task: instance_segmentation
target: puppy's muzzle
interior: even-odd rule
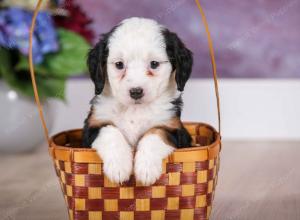
[[[140,87],[135,87],[137,88],[132,88],[129,90],[130,96],[132,99],[136,100],[141,99],[144,95],[143,89]]]

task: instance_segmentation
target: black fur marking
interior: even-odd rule
[[[115,26],[111,31],[102,35],[100,40],[99,41],[94,47],[94,48],[89,51],[87,61],[87,65],[89,70],[90,76],[95,85],[95,94],[97,95],[101,94],[105,84],[107,72],[107,59],[109,52],[108,46],[108,42],[110,37],[118,26]]]
[[[171,104],[173,104],[172,112],[173,111],[174,111],[176,116],[179,118],[181,117],[181,113],[183,105],[183,103],[181,95],[180,96],[172,101],[171,100]]]
[[[174,144],[174,146],[178,148],[182,148],[191,146],[191,143],[192,139],[190,135],[184,127],[182,125],[182,127],[177,129],[171,130],[167,130],[167,137],[170,142]]]
[[[177,84],[177,88],[179,91],[183,91],[186,83],[190,76],[192,71],[193,61],[193,56],[191,51],[185,47],[184,43],[179,38],[176,33],[170,32],[167,28],[162,31],[165,41],[167,54],[172,66],[172,71],[176,70],[176,72],[175,79]]]
[[[91,148],[91,146],[94,141],[97,137],[99,133],[101,128],[97,127],[89,127],[87,123],[85,123],[85,125],[83,129],[82,142],[83,147],[90,148]]]
[[[83,132],[82,137],[82,145],[85,147],[91,148],[91,145],[94,140],[95,140],[99,133],[100,129],[101,128],[93,128],[89,126],[89,118],[91,117],[92,113],[92,109],[91,109],[87,117],[84,122]]]
[[[97,127],[93,127],[89,125],[89,119],[92,115],[92,108],[94,107],[91,107],[91,109],[87,117],[84,122],[83,132],[82,137],[82,146],[84,147],[91,148],[91,146],[94,141],[97,137],[100,132],[101,128],[102,128],[108,125],[109,124],[102,124],[102,125]]]

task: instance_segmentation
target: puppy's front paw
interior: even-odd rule
[[[91,146],[96,149],[100,155],[103,160],[103,170],[105,175],[113,182],[118,183],[122,183],[125,181],[129,180],[132,170],[133,157],[131,148],[120,131],[116,127],[112,126],[107,126],[102,128],[99,135],[95,140]]]
[[[128,154],[123,154],[125,155],[116,155],[116,156],[109,159],[104,160],[103,169],[104,173],[112,182],[119,183],[121,184],[129,179],[132,172],[132,157],[129,157]]]
[[[150,185],[156,182],[159,178],[162,172],[162,160],[158,159],[150,158],[152,157],[148,154],[144,152],[140,151],[137,152],[135,159],[135,166],[134,168],[136,179],[144,185]]]
[[[162,171],[162,160],[169,154],[173,151],[173,147],[165,144],[158,135],[147,135],[139,142],[138,146],[138,150],[135,156],[135,164],[134,168],[136,179],[144,185],[150,185],[154,183],[158,180],[161,175]]]

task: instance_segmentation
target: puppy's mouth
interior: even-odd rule
[[[135,99],[134,104],[142,104],[142,100],[136,100]]]

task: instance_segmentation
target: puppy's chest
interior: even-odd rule
[[[138,140],[146,131],[155,126],[162,125],[168,121],[172,118],[172,112],[168,109],[161,109],[151,106],[152,107],[140,106],[136,106],[129,107],[125,109],[120,107],[112,106],[112,108],[101,108],[101,106],[97,106],[97,120],[105,120],[112,121],[114,125],[118,127],[123,134],[131,145],[135,146]]]
[[[146,110],[142,111],[139,109],[128,109],[128,110],[119,114],[114,122],[116,126],[120,129],[127,138],[130,143],[130,144],[135,145],[139,137],[149,129],[157,124],[158,122],[157,118],[148,111]]]

